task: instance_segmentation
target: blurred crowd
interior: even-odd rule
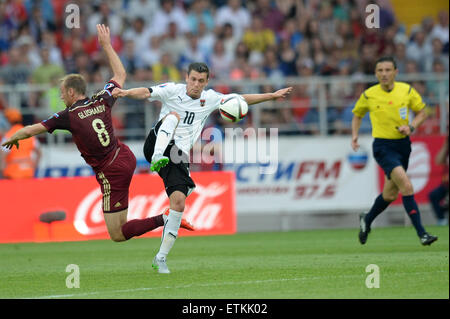
[[[375,1],[380,9],[380,28],[366,28],[366,4],[374,1],[338,0],[327,1],[307,0],[117,0],[102,1],[74,0],[0,0],[0,84],[13,86],[21,83],[50,84],[54,88],[45,92],[31,92],[21,95],[19,105],[8,105],[9,99],[0,90],[0,110],[8,107],[35,108],[45,104],[55,111],[62,107],[58,91],[58,79],[65,73],[80,73],[92,84],[102,84],[111,76],[108,64],[97,41],[95,24],[102,23],[110,26],[113,46],[127,70],[129,82],[152,82],[183,81],[186,66],[193,61],[205,61],[210,67],[212,80],[270,79],[275,83],[284,83],[287,77],[331,76],[340,75],[355,77],[373,74],[375,60],[382,55],[395,56],[400,74],[424,72],[449,73],[449,47],[448,12],[442,10],[437,17],[425,17],[411,30],[407,30],[396,17],[389,0]],[[267,104],[260,116],[260,124],[269,126],[279,122],[293,132],[318,133],[317,91],[313,85],[296,85],[289,102],[294,107],[276,109]],[[352,104],[366,87],[363,83],[355,85],[340,82],[327,88],[329,102],[327,121],[332,124],[330,133],[348,133]],[[439,95],[438,87],[434,81],[419,81],[412,83],[422,95],[433,100]],[[117,125],[127,128],[142,126],[143,116],[137,111],[117,121]],[[76,4],[80,11],[79,27],[68,27],[76,22],[67,4]],[[256,86],[255,91],[273,91],[277,86]],[[214,88],[227,94],[233,88],[222,86]],[[30,122],[37,119],[31,116]]]

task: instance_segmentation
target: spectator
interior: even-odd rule
[[[41,47],[47,47],[49,50],[49,59],[52,64],[63,66],[63,61],[61,51],[59,47],[58,47],[56,43],[55,34],[51,32],[45,31],[42,35]]]
[[[349,104],[346,107],[341,113],[340,118],[336,122],[337,133],[342,134],[351,134],[352,130],[351,126],[353,115],[352,111],[359,96],[363,93],[366,88],[366,83],[355,83],[354,88],[353,98],[352,99],[353,101]],[[364,134],[370,134],[372,132],[370,118],[368,114],[363,117],[359,133]]]
[[[276,108],[276,103],[272,100],[259,104],[260,114],[260,122],[262,128],[270,128],[280,123],[281,115],[280,110]],[[275,88],[270,85],[263,85],[258,92],[265,93],[269,93],[275,91]]]
[[[95,36],[97,31],[96,26],[98,24],[104,24],[109,26],[111,35],[115,36],[119,35],[122,31],[123,24],[122,23],[122,19],[115,13],[111,10],[107,0],[101,1],[97,12],[88,17],[87,23],[88,31],[91,36]]]
[[[153,80],[156,82],[176,82],[180,81],[181,77],[179,72],[172,60],[172,55],[167,52],[162,54],[160,62],[157,63],[152,66]]]
[[[54,64],[50,61],[50,49],[47,47],[43,47],[41,50],[41,56],[42,64],[38,68],[33,71],[32,76],[32,82],[39,84],[46,84],[50,83],[52,78],[57,77],[62,77],[65,73],[64,69],[60,65]]]
[[[233,58],[226,53],[223,40],[219,39],[216,39],[212,55],[210,57],[211,75],[213,78],[226,79],[229,75],[233,60]]]
[[[262,69],[264,73],[265,73],[267,77],[272,79],[277,80],[283,79],[283,74],[281,70],[279,60],[278,60],[276,51],[274,47],[270,47],[265,50],[264,55],[264,60]],[[277,83],[281,83],[280,81]]]
[[[299,29],[297,20],[293,19],[287,19],[284,23],[282,30],[278,33],[280,39],[287,39],[289,42],[291,47],[295,49],[303,40],[304,37],[302,33]]]
[[[407,60],[405,67],[405,72],[406,74],[410,74],[419,73],[419,67],[417,62],[413,60]]]
[[[435,216],[437,220],[437,225],[442,226],[448,225],[448,219],[445,215],[445,211],[449,212],[448,211],[449,180],[449,156],[448,139],[448,135],[447,135],[444,142],[435,158],[435,164],[442,166],[442,176],[440,185],[431,191],[428,196]],[[443,202],[446,200],[446,203]]]
[[[281,12],[276,5],[272,5],[271,0],[256,0],[256,11],[255,9],[252,16],[257,16],[261,18],[264,27],[271,30],[276,33],[280,32],[282,29],[285,16]]]
[[[6,7],[7,7],[5,2],[0,2],[0,52],[1,52],[10,48],[12,41],[16,36],[18,24],[16,22],[11,16],[6,13]]]
[[[275,44],[275,33],[271,30],[264,27],[263,20],[258,16],[254,15],[252,19],[251,26],[250,28],[246,30],[244,34],[242,39],[243,41],[251,51],[265,52],[266,48]]]
[[[157,63],[160,59],[162,54],[160,49],[161,45],[161,38],[157,36],[152,36],[150,39],[150,49],[142,53],[141,56],[142,62],[144,67],[150,67]]]
[[[426,87],[427,85],[427,90],[429,95],[436,100],[440,97],[441,88],[439,87],[443,86],[443,88],[444,88],[442,92],[444,96],[448,94],[448,88],[449,84],[448,80],[443,81],[437,80],[432,80],[427,82]],[[432,72],[436,73],[440,75],[444,75],[445,71],[445,67],[443,62],[437,59],[433,61],[432,70]]]
[[[146,28],[145,19],[141,17],[138,17],[132,21],[132,28],[125,31],[123,35],[123,40],[127,41],[131,39],[134,43],[134,46],[136,55],[141,55],[149,49],[150,40],[151,36],[151,32],[150,29]]]
[[[399,74],[404,74],[406,71],[407,56],[406,55],[406,45],[404,42],[398,41],[395,45],[394,57],[397,65],[397,67]]]
[[[192,34],[188,36],[188,45],[185,50],[181,55],[180,62],[179,64],[181,69],[187,69],[187,68],[190,63],[197,62],[201,62],[209,64],[208,57],[201,51],[199,46],[198,43],[198,38],[196,35]]]
[[[238,38],[241,38],[246,28],[250,27],[251,21],[251,16],[249,12],[246,8],[242,7],[241,0],[228,0],[226,5],[219,8],[216,13],[216,26],[221,27],[226,23],[230,23],[233,27],[234,32]]]
[[[443,45],[440,39],[441,38],[435,37],[432,41],[432,52],[431,54],[426,56],[424,63],[424,72],[432,72],[433,67],[433,63],[435,60],[439,60],[443,63],[445,71],[449,72],[449,56],[443,53]]]
[[[334,42],[334,38],[336,34],[336,23],[333,17],[333,8],[329,1],[323,1],[320,5],[319,17],[318,22],[318,26],[319,36],[326,50],[331,49]]]
[[[159,5],[159,1],[153,0],[134,0],[128,2],[129,6],[126,10],[127,17],[133,21],[137,18],[141,18],[148,21],[153,21],[155,13],[159,10],[160,6]]]
[[[154,35],[160,36],[164,34],[169,27],[170,22],[177,24],[177,29],[180,33],[184,33],[189,32],[189,27],[184,10],[177,6],[175,6],[175,0],[161,0],[160,9],[155,13],[153,22],[151,26],[151,29]]]
[[[234,56],[234,53],[236,49],[237,44],[238,44],[240,39],[237,38],[234,33],[233,28],[233,27],[230,23],[226,23],[222,28],[222,32],[220,36],[223,40],[226,53],[230,56]]]
[[[15,86],[16,85],[30,83],[31,79],[31,70],[30,65],[26,63],[26,60],[18,47],[14,47],[10,49],[8,56],[9,58],[9,63],[1,68],[0,69],[0,84],[11,85]],[[27,93],[23,92],[19,96],[19,100],[18,102],[21,107],[28,107],[29,97]],[[7,102],[2,95],[0,103],[6,106]]]
[[[18,2],[23,2],[24,5],[29,15],[32,16],[33,14],[33,10],[37,8],[40,12],[39,14],[42,18],[43,21],[50,26],[52,26],[52,31],[56,25],[55,20],[55,16],[54,7],[52,1],[53,0],[41,0],[37,1],[33,0],[26,0],[24,1],[15,1]]]
[[[161,50],[165,52],[169,52],[171,55],[171,59],[177,66],[181,55],[185,50],[187,46],[187,42],[184,34],[180,34],[178,31],[178,25],[174,22],[170,22],[168,26],[168,30],[166,34],[162,37],[161,44]]]
[[[311,106],[311,98],[308,94],[308,85],[304,84],[300,84],[294,86],[290,102],[292,106],[292,114],[295,119],[296,123],[302,123],[305,116],[308,112]]]
[[[40,51],[31,36],[25,34],[22,35],[16,40],[15,45],[19,48],[21,56],[25,58],[30,66],[31,70],[34,70],[42,64],[40,55]]]
[[[36,137],[31,137],[31,138],[21,142],[20,144],[20,148],[13,148],[10,150],[3,150],[0,154],[0,171],[1,177],[9,179],[20,179],[33,178],[41,156],[40,146]],[[4,115],[12,126],[3,138],[3,141],[8,140],[15,132],[24,127],[22,123],[22,114],[16,109],[11,108],[4,111]]]
[[[295,76],[296,74],[296,54],[295,50],[291,47],[289,39],[283,39],[280,43],[278,50],[279,57],[280,63],[280,68],[284,75],[285,76]]]
[[[203,22],[206,27],[208,31],[212,31],[214,28],[214,18],[211,12],[210,4],[209,0],[193,0],[187,16],[187,22],[189,26],[189,31],[193,33],[198,33],[199,22]]]
[[[55,31],[55,26],[53,22],[48,20],[44,18],[40,7],[34,5],[31,12],[31,16],[29,22],[30,33],[37,43],[40,45],[43,39],[43,34],[50,31],[53,32]]]
[[[10,49],[8,55],[9,59],[7,64],[0,69],[0,79],[4,84],[9,85],[14,85],[26,83],[29,83],[31,74],[30,66],[27,64],[18,47],[17,46]]]
[[[432,54],[432,50],[431,46],[426,43],[425,38],[425,33],[419,28],[413,36],[413,41],[407,45],[406,54],[407,58],[415,61],[418,65],[420,71],[422,71],[424,67],[422,62],[425,61],[426,57]]]
[[[204,54],[209,57],[213,50],[214,42],[215,44],[215,38],[214,33],[208,30],[205,23],[201,22],[200,22],[198,26],[198,32],[197,34],[199,43],[199,47],[200,49],[203,53]]]
[[[120,56],[120,59],[127,73],[128,74],[133,75],[137,67],[139,57],[138,59],[135,48],[135,44],[133,40],[131,39],[130,39],[125,42],[124,48]]]
[[[440,39],[444,47],[447,47],[447,51],[444,53],[448,53],[449,33],[449,18],[448,11],[444,10],[439,12],[438,17],[438,24],[435,25],[430,35],[431,40],[432,39],[436,38],[436,37]]]

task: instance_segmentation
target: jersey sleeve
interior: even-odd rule
[[[174,92],[176,87],[175,83],[171,82],[166,83],[155,86],[153,86],[149,88],[151,95],[149,99],[147,100],[152,101],[157,100],[162,102],[166,100],[171,96],[172,96]]]
[[[410,97],[409,102],[409,106],[413,112],[418,112],[424,108],[425,107],[425,103],[423,102],[422,98],[418,92],[411,86],[409,90],[409,95]]]
[[[365,92],[363,92],[358,100],[355,105],[355,106],[352,111],[353,114],[361,118],[363,118],[368,111],[370,111],[368,98]]]
[[[210,88],[209,92],[211,96],[211,98],[213,102],[211,106],[211,108],[214,110],[216,110],[220,107],[220,103],[222,99],[223,99],[225,95],[221,93],[215,91],[211,89]]]
[[[57,113],[54,113],[51,117],[46,120],[42,121],[41,124],[47,129],[49,133],[51,133],[56,129],[62,129],[71,131],[70,130],[70,123],[68,110],[66,107],[66,109]]]
[[[121,88],[121,87],[118,83],[113,80],[107,81],[103,89],[94,95],[93,95],[92,99],[101,99],[101,98],[107,103],[105,103],[108,107],[112,107],[117,99],[112,96],[112,91],[116,88]]]

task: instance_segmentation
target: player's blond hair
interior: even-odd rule
[[[63,85],[66,89],[70,88],[74,89],[77,93],[84,95],[86,94],[87,83],[86,82],[84,78],[79,74],[69,74],[65,76],[61,79],[62,86]]]

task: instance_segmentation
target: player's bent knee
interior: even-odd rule
[[[170,116],[171,115],[175,116],[178,123],[180,121],[180,117],[178,113],[173,111],[169,113],[166,117],[166,118]]]
[[[112,241],[117,242],[121,242],[126,240],[123,234],[121,233],[123,232],[112,232],[111,234],[110,232],[110,237]]]
[[[111,240],[115,242],[122,242],[126,240],[123,236],[119,237],[121,236],[111,236]]]

